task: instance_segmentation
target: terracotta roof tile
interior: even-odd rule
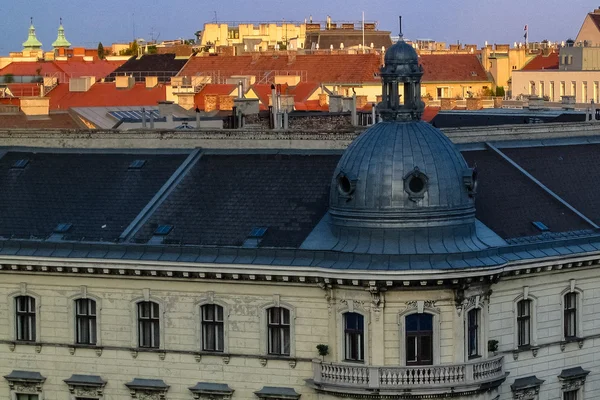
[[[55,65],[65,72],[68,77],[72,77],[93,76],[99,79],[104,78],[126,62],[122,60],[115,61],[97,60],[92,61],[74,60],[70,60],[68,61],[55,61]]]
[[[2,69],[0,69],[0,75],[11,74],[15,76],[34,76],[39,75],[43,76],[48,75],[52,75],[56,73],[63,73],[64,71],[57,66],[54,62],[41,61],[37,62],[14,62],[8,65]]]
[[[294,95],[295,102],[305,102],[321,85],[317,82],[301,82],[294,86],[289,88],[287,93]]]
[[[490,79],[476,56],[469,54],[445,54],[441,55],[420,55],[419,62],[423,65],[424,73],[422,80],[424,82],[471,82],[478,81],[489,82]]]
[[[207,84],[201,91],[196,94],[194,100],[195,104],[200,110],[204,110],[205,98],[206,95],[229,95],[237,88],[237,84]]]
[[[41,117],[28,117],[23,114],[13,114],[15,115],[4,114],[0,115],[0,125],[2,128],[15,129],[81,129],[69,113],[65,112],[63,113],[52,113],[47,116]]]
[[[525,71],[542,70],[550,69],[554,70],[559,68],[559,53],[552,52],[547,55],[540,54],[535,57],[526,64],[526,65],[521,69]]]
[[[14,97],[40,96],[40,84],[36,83],[14,83],[12,84],[7,84],[8,88]]]
[[[86,92],[69,92],[69,84],[60,84],[49,93],[50,103],[50,109],[55,110],[59,109],[63,110],[75,107],[127,106],[142,106],[155,105],[160,101],[166,101],[166,89],[163,84],[151,89],[147,89],[144,84],[136,84],[132,89],[117,89],[114,83],[96,83]]]
[[[426,122],[431,122],[439,112],[441,108],[439,107],[433,107],[427,106],[424,111],[423,115],[422,116],[422,120]]]
[[[381,57],[376,54],[372,54],[298,55],[292,58],[283,53],[279,55],[261,55],[255,58],[251,55],[233,56],[208,56],[192,57],[178,75],[183,76],[193,76],[203,73],[207,74],[217,73],[222,77],[228,77],[234,75],[254,75],[262,78],[264,74],[273,71],[279,71],[296,72],[302,75],[305,80],[320,83],[356,83],[379,82],[379,78],[375,74],[379,72]]]

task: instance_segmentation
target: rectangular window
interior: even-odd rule
[[[75,301],[76,307],[76,339],[78,344],[84,344],[95,345],[97,338],[96,315],[96,302],[91,299],[79,299]]]
[[[543,98],[546,95],[545,90],[545,83],[542,81],[540,81],[539,84],[539,96]]]
[[[536,90],[535,83],[534,81],[530,81],[529,84],[529,95],[534,95],[536,94]]]
[[[223,307],[213,304],[207,304],[201,307],[202,313],[202,346],[204,351],[216,351],[220,352],[224,351],[224,330]]]
[[[564,334],[565,338],[575,338],[577,335],[576,322],[577,324],[577,293],[567,293],[564,297]]]
[[[555,88],[554,81],[552,81],[550,82],[550,86],[549,93],[550,101],[554,102],[555,100]]]
[[[517,319],[518,341],[518,346],[521,347],[530,345],[531,325],[530,307],[531,301],[529,300],[522,300],[517,303]]]
[[[20,296],[15,298],[16,324],[16,341],[25,341],[34,342],[36,339],[36,325],[35,302],[35,298],[28,296]]]
[[[280,307],[273,307],[267,310],[268,322],[268,353],[276,355],[290,355],[290,310]]]
[[[38,400],[39,398],[37,394],[16,394],[16,400]]]
[[[571,96],[575,96],[573,97],[577,98],[577,90],[576,83],[577,82],[573,81],[571,83]]]
[[[138,323],[139,347],[148,348],[159,348],[160,344],[160,327],[159,308],[159,304],[154,302],[140,302],[138,305]]]
[[[345,344],[345,359],[349,361],[364,361],[364,317],[357,313],[344,313],[344,320]]]
[[[468,314],[468,354],[470,358],[479,357],[479,341],[480,309],[471,309]]]
[[[565,96],[566,86],[565,82],[563,81],[561,82],[560,83],[560,97]]]
[[[582,97],[581,101],[585,103],[589,102],[588,101],[588,97],[587,82],[582,82]]]
[[[411,314],[405,318],[406,350],[406,365],[429,365],[433,364],[433,316],[430,314]]]
[[[570,391],[567,391],[563,392],[563,400],[578,400],[578,390],[574,390]]]

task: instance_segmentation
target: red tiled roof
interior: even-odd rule
[[[600,14],[592,13],[587,14],[589,15],[592,21],[596,26],[599,31],[600,29]]]
[[[426,106],[421,119],[426,122],[431,122],[439,112],[441,109],[440,107],[436,107]]]
[[[266,107],[270,106],[269,105],[269,97],[272,93],[271,84],[254,84],[251,88],[258,97],[260,103]],[[287,84],[280,85],[281,94],[288,94],[288,88],[289,88]]]
[[[54,63],[69,77],[93,76],[99,79],[104,78],[125,63],[125,60],[114,61],[98,60],[97,59],[93,61],[74,60],[64,61],[55,61]]]
[[[207,84],[202,90],[195,95],[194,100],[195,104],[200,110],[204,110],[205,102],[205,95],[228,95],[234,91],[237,87],[237,84]]]
[[[132,89],[117,89],[114,83],[96,83],[86,92],[69,92],[69,84],[60,84],[49,93],[50,103],[50,109],[55,110],[59,109],[64,110],[74,107],[91,107],[114,106],[143,106],[154,105],[161,101],[166,101],[166,89],[163,85],[159,85],[155,88],[147,89],[144,84],[136,84]]]
[[[306,80],[321,83],[356,83],[379,82],[379,78],[374,75],[379,72],[381,60],[380,55],[372,54],[298,55],[294,57],[289,57],[283,53],[279,55],[261,55],[255,58],[251,55],[233,56],[208,56],[192,57],[178,75],[185,76],[192,76],[202,73],[218,72],[222,76],[262,74],[271,71],[287,71],[305,74]]]
[[[29,118],[23,114],[7,115],[0,115],[0,127],[12,129],[82,129],[74,120],[69,113],[52,113],[45,117],[41,117]]]
[[[490,79],[476,56],[471,54],[445,54],[441,55],[421,55],[418,62],[423,65],[424,73],[422,80],[424,82],[472,82],[476,81],[489,82]]]
[[[319,100],[306,100],[308,101],[300,102],[295,102],[294,106],[295,110],[300,111],[329,111],[329,107],[326,103],[323,107],[319,104]]]
[[[554,70],[559,68],[559,53],[552,52],[547,55],[540,54],[535,57],[526,64],[522,69],[523,71],[543,70],[549,69]]]
[[[40,76],[51,75],[64,72],[52,62],[38,61],[40,62],[14,62],[8,65],[2,69],[0,69],[0,75],[11,74],[15,76],[31,76],[42,75]]]
[[[295,102],[305,102],[320,86],[319,82],[300,82],[296,86],[288,88],[287,94],[291,94],[294,95]]]
[[[38,96],[40,95],[40,87],[38,83],[14,83],[7,85],[13,96],[17,97]]]

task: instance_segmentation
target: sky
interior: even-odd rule
[[[131,41],[134,36],[148,40],[153,36],[161,40],[194,37],[194,32],[202,29],[203,24],[214,20],[225,21],[302,21],[312,15],[314,20],[325,20],[328,14],[335,20],[360,20],[364,10],[366,20],[377,21],[379,30],[391,30],[394,35],[398,30],[398,15],[402,15],[404,36],[409,39],[431,39],[444,42],[483,45],[485,41],[489,43],[512,43],[523,41],[524,25],[529,25],[529,41],[560,41],[575,37],[586,15],[599,5],[600,1],[578,0],[327,0],[104,0],[0,0],[2,4],[2,23],[0,27],[0,54],[22,50],[22,44],[27,38],[29,18],[33,16],[38,38],[46,50],[51,48],[51,43],[56,39],[59,20],[62,16],[67,38],[74,46],[96,47],[99,41],[106,45],[116,42]]]

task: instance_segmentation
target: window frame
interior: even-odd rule
[[[226,328],[226,308],[219,304],[212,302],[214,303],[206,303],[199,305],[200,323],[200,346],[202,351],[218,353],[225,353],[225,348],[226,338],[225,334]],[[207,339],[205,329],[210,329],[214,330],[213,334],[215,339],[215,344],[213,349],[207,348],[206,341]],[[213,320],[205,320],[205,310],[210,308],[213,308]],[[219,336],[217,331],[220,325],[221,330],[220,334],[221,348],[218,348]],[[221,320],[217,320],[217,309],[220,309],[221,313]]]
[[[562,393],[561,400],[581,400],[581,395],[580,397],[581,391],[580,389],[574,389],[572,390],[563,390]],[[575,394],[575,396],[574,398],[570,397],[570,398],[565,397],[569,394]]]
[[[13,302],[15,331],[14,330],[15,341],[21,343],[35,343],[38,341],[37,326],[37,299],[34,297],[27,294],[14,296]],[[25,328],[18,329],[24,325],[28,325],[26,339],[22,332]],[[26,310],[20,310],[21,300],[27,303]],[[27,320],[27,324],[23,323]]]
[[[136,334],[137,338],[136,343],[136,348],[141,349],[162,349],[163,336],[164,334],[162,331],[163,324],[161,322],[162,308],[160,303],[150,299],[148,300],[143,300],[135,302],[136,312],[136,328],[137,326]],[[155,333],[150,332],[151,342],[150,346],[142,343],[142,338],[146,336],[146,332],[142,335],[142,330],[144,330],[146,325],[155,328]],[[141,311],[141,306],[146,304],[152,305],[150,309],[149,316],[142,318],[140,311]],[[158,335],[158,343],[156,343],[156,334]],[[156,328],[155,323],[158,328],[158,333],[156,333]],[[152,315],[156,313],[158,315]]]
[[[267,351],[268,355],[289,357],[291,353],[291,314],[289,309],[280,306],[278,307],[274,306],[267,309]],[[278,343],[278,350],[272,348],[272,343],[276,342]],[[277,316],[276,321],[272,321],[271,316]],[[287,340],[290,342],[285,344],[286,332],[287,330]],[[287,313],[287,323],[284,321]],[[278,336],[278,338],[274,338],[273,335]],[[284,350],[287,346],[287,352]]]
[[[363,314],[353,311],[355,312],[345,311],[342,315],[344,334],[343,338],[344,344],[344,349],[343,358],[345,362],[361,363],[365,363],[365,318]],[[361,327],[351,328],[348,327],[348,315],[354,315],[360,317]],[[354,358],[348,356],[349,344],[361,345],[356,347],[352,353],[356,353]],[[351,338],[351,343],[348,342],[349,334]]]
[[[290,304],[279,300],[279,295],[274,295],[274,301],[262,305],[259,310],[260,316],[260,326],[259,331],[260,337],[259,346],[261,355],[273,357],[290,358],[294,358],[296,354],[296,340],[295,336],[296,314],[296,308]],[[268,314],[268,310],[274,307],[279,307],[287,309],[289,313],[290,328],[289,333],[290,340],[289,355],[278,355],[269,353],[269,343]]]
[[[435,351],[434,346],[434,319],[432,314],[423,312],[424,313],[415,313],[405,316],[404,339],[405,353],[405,357],[404,361],[406,366],[424,366],[435,365],[434,356]],[[427,361],[419,360],[419,355],[416,361],[409,362],[408,357],[408,342],[410,337],[414,337],[416,339],[415,348],[417,354],[421,354],[421,351],[423,348],[422,344],[419,344],[419,338],[428,337],[430,338],[430,343],[431,361]],[[431,318],[432,328],[431,330],[423,330],[419,329],[410,334],[407,330],[406,318],[414,316],[415,315],[427,315]]]
[[[81,291],[73,295],[68,298],[68,315],[70,323],[69,324],[70,337],[74,346],[93,346],[100,347],[102,344],[101,332],[102,322],[101,324],[102,316],[102,300],[99,296],[92,295],[87,292],[87,287],[82,286]],[[95,301],[96,305],[96,341],[95,345],[85,344],[79,344],[77,336],[77,316],[76,301],[80,299],[89,299]]]
[[[419,313],[419,312],[433,315],[433,338],[432,342],[433,346],[433,365],[439,365],[441,362],[441,327],[440,310],[436,307],[430,307],[426,306],[424,301],[417,301],[417,307],[408,307],[402,312],[398,314],[399,338],[400,342],[399,351],[399,359],[402,366],[412,366],[413,364],[406,364],[406,323],[405,318],[410,315]]]
[[[537,347],[537,306],[538,298],[529,294],[527,288],[527,295],[522,294],[516,297],[513,301],[513,315],[514,313],[513,328],[514,337],[513,348],[516,350],[526,350],[532,347]],[[529,316],[529,344],[520,346],[519,343],[518,303],[523,300],[527,300],[530,301]]]
[[[95,299],[88,297],[80,297],[72,301],[74,302],[75,344],[81,345],[98,346],[98,313],[99,315],[98,303]],[[88,325],[88,335],[89,337],[87,341],[80,340],[81,335],[80,332],[80,319]],[[86,311],[89,311],[89,306],[92,302],[94,306],[94,314],[89,313],[85,314],[79,314],[79,305],[82,301],[87,303]],[[92,342],[91,337],[92,330],[95,341]]]
[[[583,295],[584,295],[583,291],[575,286],[575,282],[573,281],[570,287],[562,291],[560,295],[561,319],[561,340],[564,342],[575,341],[584,336],[583,333]],[[565,309],[566,295],[575,295],[576,304],[575,311],[575,336],[565,336],[566,322],[565,318],[566,316]]]
[[[520,348],[525,348],[530,347],[532,342],[531,338],[532,328],[531,318],[532,310],[532,304],[531,300],[527,299],[522,299],[517,302],[517,339],[518,337],[517,346]],[[525,330],[525,326],[522,327],[522,325],[526,325],[526,332]],[[523,341],[521,341],[521,337],[523,337]],[[526,335],[526,343],[525,340],[525,333]]]
[[[465,313],[466,323],[465,335],[466,341],[466,349],[467,359],[475,359],[484,356],[484,351],[482,347],[483,342],[482,337],[483,314],[483,310],[479,307],[475,307],[465,311],[467,312]],[[472,352],[471,343],[471,339],[472,333],[474,334],[475,346],[474,353]],[[475,326],[471,326],[471,315],[475,312]]]

